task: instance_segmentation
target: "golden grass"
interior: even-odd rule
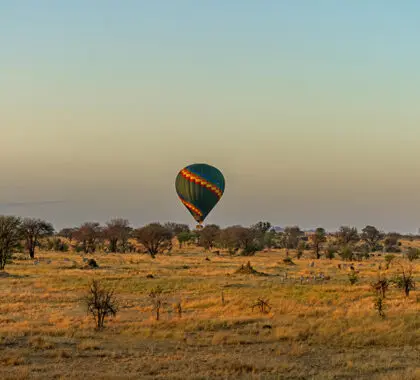
[[[40,263],[35,266],[31,260],[16,260],[5,269],[12,276],[0,278],[0,378],[110,378],[180,378],[262,378],[266,379],[293,378],[335,379],[339,378],[376,379],[419,379],[420,311],[419,292],[414,290],[408,300],[399,289],[391,288],[385,301],[385,320],[378,317],[374,308],[370,283],[376,279],[379,265],[384,268],[384,257],[375,257],[367,261],[354,263],[360,279],[356,285],[350,285],[347,276],[349,269],[338,269],[339,260],[311,260],[309,251],[302,260],[294,259],[295,267],[283,264],[284,252],[264,252],[250,258],[211,255],[192,248],[166,256],[158,256],[153,260],[148,255],[132,254],[99,254],[92,255],[101,267],[95,270],[83,269],[83,255],[39,252]],[[116,318],[107,320],[105,330],[96,333],[92,319],[86,314],[82,299],[93,277],[102,280],[105,284],[115,286],[120,302],[120,310]],[[160,320],[156,322],[148,294],[157,284],[163,288],[165,301]],[[267,298],[273,308],[264,315],[250,308],[258,297]],[[249,260],[256,270],[270,276],[238,275],[233,273]],[[416,280],[419,284],[420,265],[418,261],[415,265]],[[330,280],[313,279],[321,273],[330,276]],[[389,277],[398,269],[392,265],[385,273]],[[178,314],[176,306],[181,301],[182,315]]]

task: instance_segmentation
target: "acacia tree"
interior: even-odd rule
[[[19,247],[20,241],[22,237],[21,223],[22,223],[20,218],[13,216],[0,216],[0,270],[4,270],[7,261],[14,250]]]
[[[190,231],[181,231],[183,232],[179,232],[176,236],[179,244],[179,248],[182,248],[184,244],[185,244],[193,240],[194,236]]]
[[[171,231],[173,235],[177,235],[184,232],[190,232],[190,229],[188,225],[186,224],[177,223],[173,222],[168,222],[164,224],[164,227]]]
[[[310,237],[311,242],[317,259],[319,259],[321,255],[320,256],[321,244],[327,241],[326,236],[326,232],[324,228],[319,227],[316,230]]]
[[[376,227],[369,225],[362,229],[361,239],[368,244],[370,251],[373,252],[375,251],[378,244],[381,239],[383,239],[384,235],[383,233],[379,231]]]
[[[86,253],[91,253],[95,252],[100,238],[102,237],[103,230],[99,223],[95,222],[86,222],[78,228],[75,232],[75,237],[82,245],[83,251]]]
[[[399,247],[400,243],[399,240],[401,237],[401,235],[397,233],[393,232],[387,234],[384,240],[384,248],[385,252],[394,253],[395,253],[400,251]]]
[[[298,247],[299,241],[303,233],[299,227],[297,226],[289,226],[287,227],[286,227],[283,233],[283,238],[285,247],[283,248],[291,249],[295,249]]]
[[[32,259],[35,257],[35,250],[38,245],[41,238],[47,237],[53,235],[54,231],[52,224],[46,221],[40,219],[30,218],[25,218],[23,221],[21,226],[22,234],[26,241],[26,247],[28,250],[29,254]]]
[[[173,236],[172,232],[167,228],[159,223],[152,223],[134,231],[134,235],[137,240],[144,246],[152,258],[155,258],[156,254],[161,253],[171,245],[171,241]]]
[[[204,227],[199,233],[199,245],[203,247],[207,250],[211,250],[214,246],[216,242],[220,235],[220,227],[214,224],[209,224]]]
[[[241,254],[245,256],[249,256],[255,254],[258,250],[259,247],[257,243],[256,234],[254,229],[248,228],[240,226],[232,226],[228,227],[221,231],[220,236],[220,241],[223,247],[229,250],[229,254],[234,254],[240,249],[242,250]]]
[[[60,230],[57,235],[65,238],[69,240],[69,242],[71,242],[74,236],[77,229],[75,228],[64,228]]]
[[[350,245],[359,241],[359,237],[357,229],[358,228],[346,226],[341,226],[339,230],[336,235],[337,237],[338,242],[342,247]]]
[[[104,235],[109,241],[109,248],[110,252],[114,253],[118,251],[124,253],[127,251],[128,240],[130,236],[132,229],[129,225],[129,220],[117,218],[107,222],[104,231]]]
[[[260,249],[264,248],[265,246],[270,247],[273,245],[274,236],[273,231],[270,230],[272,226],[270,222],[262,221],[258,222],[249,228],[255,232],[255,237],[258,241],[259,243]]]

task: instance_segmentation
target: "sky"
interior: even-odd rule
[[[263,219],[280,226],[299,224],[302,228],[374,225],[386,231],[416,232],[420,225],[420,74],[419,25],[420,1],[362,0],[346,1],[227,0],[84,1],[0,0],[0,214],[40,217],[53,222],[57,229],[90,221],[104,222],[114,217],[127,217],[136,227],[152,221],[175,221],[194,224],[191,216],[178,199],[173,185],[178,171],[190,163],[204,162],[220,168],[226,179],[226,192],[205,221],[222,225],[251,224]]]

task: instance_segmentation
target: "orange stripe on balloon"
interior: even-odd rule
[[[182,203],[188,208],[198,215],[200,216],[204,215],[203,214],[200,210],[190,203],[186,201],[181,198],[180,198]]]
[[[223,193],[222,192],[218,187],[212,184],[201,177],[197,176],[199,175],[194,174],[189,171],[185,169],[184,169],[182,170],[181,171],[181,175],[185,178],[190,181],[198,184],[204,187],[205,187],[217,195],[219,199],[220,199]]]

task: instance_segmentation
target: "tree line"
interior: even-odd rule
[[[286,227],[283,231],[276,231],[269,222],[262,221],[248,227],[236,225],[223,228],[214,224],[208,224],[200,231],[191,230],[188,225],[171,222],[162,224],[155,222],[139,228],[133,228],[127,219],[115,218],[103,225],[96,222],[87,222],[77,227],[65,228],[56,232],[52,224],[45,220],[32,218],[22,218],[14,216],[0,216],[0,269],[2,270],[13,253],[27,251],[30,258],[34,258],[36,249],[56,251],[67,251],[72,250],[77,252],[92,253],[99,251],[114,253],[141,252],[148,253],[153,257],[160,253],[171,252],[175,240],[181,249],[187,245],[196,245],[208,250],[225,250],[232,255],[253,256],[256,252],[268,249],[285,249],[288,257],[290,249],[294,251],[298,259],[308,250],[313,253],[314,258],[319,259],[323,256],[328,259],[338,256],[345,260],[361,260],[378,251],[395,253],[401,252],[400,233],[385,233],[372,226],[367,226],[359,232],[355,227],[343,226],[333,233],[328,233],[321,227],[309,233],[303,231],[297,226]],[[411,249],[405,253],[411,261],[419,257],[419,250]]]

